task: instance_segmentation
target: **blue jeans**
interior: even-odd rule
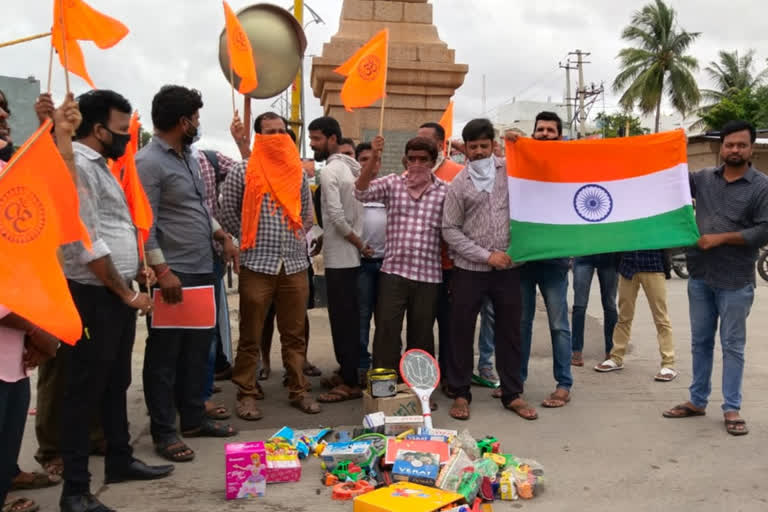
[[[746,322],[754,297],[754,289],[751,284],[741,289],[733,290],[714,288],[702,280],[691,278],[688,283],[689,309],[692,336],[693,378],[689,389],[691,403],[700,408],[706,407],[711,390],[711,378],[713,363],[715,335],[719,317],[720,323],[720,335],[723,357],[722,388],[724,399],[722,407],[724,412],[740,410],[742,396],[741,392],[746,338]]]
[[[572,349],[568,315],[567,293],[568,285],[568,268],[558,265],[534,262],[524,265],[521,269],[521,285],[522,307],[521,334],[522,351],[521,377],[523,381],[527,380],[529,359],[531,351],[533,322],[536,306],[536,286],[541,291],[546,307],[551,337],[553,356],[553,374],[559,388],[570,390],[573,384],[570,362]]]
[[[478,371],[485,368],[493,369],[493,364],[491,360],[495,350],[495,341],[494,337],[495,327],[495,314],[492,302],[487,297],[481,310],[481,323],[478,344],[479,357],[478,362]]]
[[[597,270],[600,288],[604,319],[605,354],[609,354],[613,346],[613,333],[618,317],[616,300],[617,296],[618,274],[615,266],[596,266],[590,263],[578,263],[574,264],[573,273],[574,301],[572,315],[572,352],[582,352],[584,345],[585,318],[594,271]]]
[[[359,368],[366,370],[370,368],[371,358],[370,354],[368,350],[370,339],[370,322],[376,308],[376,301],[378,294],[380,271],[382,266],[383,260],[361,259],[361,265],[358,279],[360,314],[360,344],[361,346]]]

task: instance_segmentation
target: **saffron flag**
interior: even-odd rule
[[[236,75],[240,77],[240,82],[238,90],[241,94],[246,94],[256,89],[258,85],[258,81],[252,48],[248,36],[236,15],[227,2],[223,1],[225,16],[228,54],[231,68]]]
[[[94,86],[85,66],[84,58],[78,40],[93,41],[99,48],[104,49],[112,47],[125,37],[129,31],[127,27],[117,20],[97,11],[81,0],[54,0],[52,36],[52,44],[58,53],[61,64],[71,72],[83,78],[89,85]]]
[[[691,246],[699,239],[691,198],[686,151],[686,139],[682,130],[652,135],[601,140],[557,141],[537,141],[526,137],[506,145],[509,196],[510,238],[509,255],[515,262],[623,251]]]
[[[445,143],[452,138],[453,116],[454,107],[454,103],[451,99],[448,106],[444,112],[439,122],[439,123],[443,128],[445,132]]]
[[[132,219],[139,233],[141,245],[147,241],[153,220],[152,209],[138,175],[135,158],[137,152],[140,133],[139,113],[135,111],[131,119],[130,130],[131,138],[123,156],[111,164],[111,172],[122,187],[131,213]]]
[[[388,29],[385,28],[378,33],[343,64],[333,71],[346,77],[341,93],[341,98],[346,110],[351,111],[355,108],[364,108],[369,106],[386,95],[386,91],[388,56]]]
[[[73,345],[81,336],[82,326],[79,314],[72,300],[67,284],[56,255],[57,248],[62,244],[81,241],[89,248],[91,243],[86,229],[79,217],[79,205],[77,191],[68,168],[58,152],[50,133],[51,121],[47,120],[16,153],[0,173],[0,254],[0,301],[12,311],[66,342]]]

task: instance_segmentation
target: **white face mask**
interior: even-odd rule
[[[196,133],[194,137],[193,138],[193,143],[195,143],[199,141],[202,135],[202,127],[201,123],[199,124],[198,124]]]
[[[485,191],[489,193],[492,191],[495,180],[496,170],[494,158],[492,157],[472,161],[468,163],[470,178],[478,191]]]

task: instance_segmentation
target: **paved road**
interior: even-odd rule
[[[690,381],[690,344],[685,281],[674,279],[669,282],[669,301],[681,376],[672,383],[656,383],[652,378],[660,365],[654,327],[644,298],[640,298],[630,353],[621,372],[598,374],[590,368],[602,359],[602,323],[596,282],[588,310],[586,358],[587,367],[574,369],[575,384],[572,403],[560,410],[539,409],[540,419],[529,423],[502,409],[485,390],[476,389],[471,421],[462,423],[448,417],[449,400],[439,394],[435,425],[447,428],[469,428],[477,438],[491,433],[500,439],[505,452],[537,459],[546,469],[547,489],[532,502],[496,502],[495,511],[521,508],[539,511],[648,511],[652,510],[711,511],[768,511],[768,469],[766,443],[768,436],[768,400],[764,392],[768,378],[768,346],[765,333],[768,329],[768,286],[760,284],[749,324],[743,412],[752,433],[739,439],[726,434],[722,424],[719,355],[713,378],[713,400],[706,417],[682,420],[663,420],[660,411],[685,399]],[[93,489],[103,501],[123,512],[215,510],[262,510],[268,512],[352,511],[352,504],[331,501],[329,492],[320,486],[320,468],[316,459],[305,464],[301,483],[268,486],[268,496],[256,502],[224,500],[223,440],[193,440],[189,444],[197,451],[197,461],[177,467],[174,477],[160,481],[103,486],[103,461],[92,458]],[[308,427],[358,424],[361,418],[360,404],[327,406],[322,414],[308,417],[287,406],[287,395],[280,387],[280,370],[266,383],[265,420],[253,423],[234,421],[240,432],[237,441],[263,440],[281,426]],[[554,388],[551,369],[551,350],[544,312],[537,312],[533,355],[526,395],[529,400],[540,403]],[[143,354],[143,335],[139,336],[134,357],[134,381],[128,397],[136,455],[149,462],[160,462],[152,451],[140,377]],[[334,366],[325,309],[310,313],[312,329],[310,355],[313,362],[329,372]],[[35,448],[33,421],[29,420],[20,463],[25,470],[36,468],[32,455]],[[30,494],[47,510],[57,510],[59,487]],[[225,383],[225,391],[217,398],[230,406],[235,396],[230,383]],[[279,367],[279,342],[273,348],[274,366]]]

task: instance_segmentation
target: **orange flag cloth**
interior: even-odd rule
[[[439,122],[439,124],[444,128],[445,134],[444,146],[446,145],[448,140],[452,139],[453,115],[454,107],[454,103],[451,99],[448,106],[444,112]],[[445,147],[443,149],[445,152]]]
[[[248,162],[245,178],[245,189],[242,206],[241,229],[242,233],[241,248],[245,250],[255,246],[263,200],[268,193],[272,216],[276,214],[278,206],[282,208],[284,222],[298,236],[303,225],[301,215],[301,188],[303,176],[303,170],[297,147],[287,134],[271,135],[255,134],[252,152]]]
[[[68,70],[84,79],[93,87],[93,83],[86,69],[83,54],[77,41],[82,40],[93,41],[99,48],[104,49],[112,47],[125,37],[129,32],[128,28],[120,22],[94,9],[81,0],[54,0],[54,7],[52,37],[52,43],[58,54],[62,65],[69,68]],[[66,62],[64,56],[66,50]]]
[[[247,94],[257,88],[258,82],[252,48],[249,39],[238,18],[227,2],[223,1],[225,16],[227,40],[227,47],[230,61],[230,65],[235,74],[240,77],[240,82],[238,90],[241,94]]]
[[[355,108],[364,108],[369,106],[386,95],[386,91],[388,56],[388,29],[385,28],[378,33],[348,60],[333,71],[347,77],[341,91],[341,98],[346,110],[351,111]]]
[[[141,243],[146,243],[153,220],[152,209],[139,178],[135,160],[135,156],[138,151],[138,142],[140,134],[140,125],[137,111],[131,118],[130,130],[131,138],[123,156],[111,164],[111,172],[122,186],[131,214],[132,218],[141,238]]]
[[[79,314],[72,300],[65,277],[57,260],[56,252],[59,245],[81,240],[89,248],[91,243],[86,229],[79,217],[79,203],[75,184],[49,133],[51,125],[50,119],[21,147],[0,173],[0,251],[0,302],[12,311],[66,342],[73,345],[81,337],[82,326]]]

